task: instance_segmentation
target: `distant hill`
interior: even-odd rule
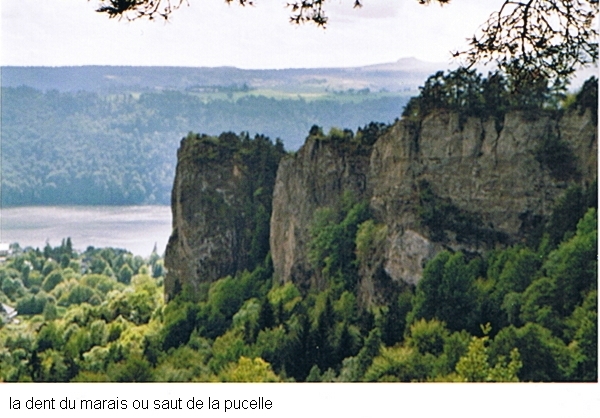
[[[404,58],[395,62],[354,68],[320,68],[269,70],[247,70],[230,67],[208,68],[173,67],[122,67],[100,66],[62,67],[2,67],[2,204],[8,206],[63,204],[169,204],[179,142],[189,131],[217,136],[224,132],[262,134],[275,141],[278,137],[288,151],[298,150],[313,125],[321,126],[326,132],[333,127],[355,130],[372,122],[388,124],[399,118],[410,97],[418,94],[418,88],[431,74],[444,69],[447,65],[423,62],[414,58]]]
[[[279,138],[287,150],[298,150],[313,125],[321,126],[326,131],[333,127],[355,129],[373,122],[391,123],[400,116],[408,100],[437,65],[409,59],[390,64],[356,68],[264,70],[246,70],[228,67],[215,68],[86,66],[78,67],[2,67],[2,204],[10,206],[35,205],[109,205],[169,203],[179,142],[189,131],[216,136],[225,132],[264,134],[274,141]]]
[[[216,86],[245,85],[255,89],[267,88],[285,91],[314,92],[328,90],[340,90],[368,88],[372,91],[386,90],[391,92],[414,91],[433,71],[445,69],[449,66],[439,63],[429,63],[406,57],[394,63],[350,68],[320,68],[269,70],[247,70],[230,67],[201,68],[185,67],[142,67],[108,66],[54,67],[2,67],[2,86],[7,87],[29,86],[44,91],[53,89],[66,92],[87,91],[103,93],[156,90],[187,90],[203,86]]]

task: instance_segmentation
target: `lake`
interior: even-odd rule
[[[64,238],[71,237],[74,249],[84,251],[88,246],[124,248],[137,255],[150,256],[155,244],[160,255],[164,253],[171,230],[171,206],[96,206],[92,207],[70,206],[68,207],[32,207],[2,208],[0,214],[0,242],[17,243],[23,248],[29,246],[43,248],[48,241],[52,247],[59,246]]]

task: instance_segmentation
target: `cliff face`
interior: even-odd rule
[[[496,121],[473,118],[461,120],[457,114],[441,113],[430,115],[419,123],[401,120],[375,142],[367,158],[332,151],[333,144],[319,145],[310,139],[296,155],[284,159],[279,167],[275,186],[270,241],[276,278],[282,282],[292,281],[304,285],[313,276],[306,258],[309,236],[308,227],[317,208],[338,203],[343,190],[350,189],[368,201],[375,220],[386,226],[387,236],[376,253],[385,254],[377,260],[391,281],[415,284],[421,276],[424,263],[443,248],[475,252],[501,245],[518,242],[545,220],[554,201],[571,184],[589,182],[596,178],[597,129],[588,113],[580,116],[574,113],[557,120],[549,116],[540,116],[532,120],[519,113],[507,114],[500,128]],[[360,288],[364,300],[379,299],[374,276],[362,274]]]
[[[228,153],[210,141],[191,138],[182,141],[172,199],[173,231],[164,260],[169,271],[164,286],[169,297],[187,285],[196,291],[201,284],[255,265],[257,257],[248,257],[252,250],[251,237],[263,229],[253,217],[257,206],[247,205],[259,192],[270,202],[263,204],[267,219],[270,213],[269,245],[272,257],[275,281],[296,283],[302,289],[325,287],[308,260],[311,223],[318,208],[340,206],[343,194],[350,192],[357,201],[368,201],[378,238],[374,240],[366,261],[359,266],[359,297],[366,303],[385,299],[390,284],[417,283],[422,274],[424,263],[444,248],[474,252],[519,242],[545,222],[555,201],[572,184],[588,184],[597,177],[597,127],[589,111],[581,115],[573,111],[565,116],[538,115],[534,119],[521,113],[508,113],[501,122],[493,119],[464,118],[452,113],[435,113],[418,122],[403,120],[397,122],[373,143],[350,142],[313,133],[299,151],[282,159],[273,158],[278,175],[258,183],[260,161],[252,168],[235,153]]]
[[[216,164],[196,156],[206,154],[211,145],[188,137],[182,141],[178,154],[178,162],[172,195],[173,230],[166,250],[165,264],[169,272],[169,279],[165,283],[165,291],[168,296],[178,293],[186,283],[196,289],[201,282],[214,280],[234,272],[237,264],[235,254],[240,250],[238,236],[233,219],[227,212],[236,202],[241,174],[231,159],[223,158]],[[219,213],[222,207],[224,213]]]
[[[274,145],[265,138],[259,136],[252,140],[227,133],[218,138],[190,135],[182,140],[178,153],[178,161],[172,195],[173,230],[166,249],[165,262],[168,272],[165,282],[165,292],[168,299],[186,287],[198,295],[202,283],[209,283],[223,277],[245,269],[252,269],[263,260],[268,251],[267,245],[260,246],[260,239],[267,240],[269,216],[271,209],[271,198],[277,165],[284,152],[281,144]]]
[[[338,141],[324,141],[315,137],[309,137],[304,145],[297,153],[282,160],[279,166],[273,194],[273,209],[271,217],[270,249],[274,261],[275,275],[283,281],[290,280],[304,288],[311,286],[321,287],[324,283],[318,283],[318,278],[314,275],[307,256],[308,244],[310,236],[309,229],[314,213],[318,208],[339,205],[344,192],[350,192],[359,199],[366,198],[367,177],[369,168],[370,147],[351,148]]]

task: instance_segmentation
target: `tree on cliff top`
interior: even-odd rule
[[[598,44],[597,17],[600,0],[505,0],[499,10],[494,12],[471,39],[467,50],[453,53],[454,57],[463,57],[470,68],[476,63],[487,63],[494,62],[507,72],[540,76],[555,82],[566,79],[580,66],[595,62],[598,57]],[[187,4],[189,0],[98,0],[98,12],[105,13],[110,17],[125,18],[131,20],[142,18],[152,19],[159,18],[167,19],[173,11],[183,4]],[[326,13],[326,0],[304,0],[302,1],[290,1],[287,5],[291,12],[290,21],[295,24],[308,22],[324,28],[328,20]],[[225,0],[228,4],[235,3],[243,6],[256,4],[254,0]],[[433,2],[441,5],[448,4],[452,0],[417,0],[420,4],[427,5]],[[361,7],[364,0],[352,0],[353,7]]]

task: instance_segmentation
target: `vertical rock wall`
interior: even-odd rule
[[[318,283],[307,257],[310,225],[315,211],[322,207],[339,205],[344,192],[351,192],[357,200],[366,197],[367,176],[369,163],[370,147],[362,148],[359,153],[333,141],[310,137],[298,152],[283,159],[279,166],[273,194],[273,209],[271,217],[270,249],[274,262],[275,278],[284,281],[291,280],[306,289],[310,286],[322,287],[323,283]]]
[[[547,219],[554,202],[572,184],[586,185],[597,178],[597,128],[589,111],[582,115],[572,112],[562,117],[548,113],[530,117],[518,112],[507,114],[503,120],[467,118],[451,113],[435,113],[418,122],[403,120],[397,122],[371,146],[312,134],[297,153],[288,155],[280,161],[274,183],[269,237],[275,280],[294,283],[303,289],[324,287],[308,260],[310,226],[316,211],[324,207],[339,207],[344,193],[349,192],[358,200],[367,200],[376,224],[385,227],[385,239],[379,240],[368,266],[361,267],[360,298],[368,302],[385,296],[387,283],[418,283],[424,264],[442,249],[476,252],[518,242]],[[248,197],[248,176],[257,175],[245,169],[234,154],[200,137],[189,137],[182,141],[172,196],[173,232],[168,244],[165,261],[168,271],[165,287],[168,298],[187,286],[196,292],[202,284],[247,268],[249,244],[242,233],[252,214],[245,213],[244,196]],[[432,220],[440,226],[436,229],[423,220],[427,204],[443,208],[447,216]]]
[[[350,155],[333,153],[326,145],[320,148],[310,141],[294,156],[285,160],[279,167],[275,188],[271,228],[271,246],[276,278],[281,281],[305,282],[312,274],[306,258],[309,226],[314,212],[320,207],[332,204],[346,188],[361,191],[361,197],[368,199],[376,221],[387,226],[382,267],[392,281],[415,284],[420,279],[424,263],[444,248],[474,252],[518,242],[530,231],[546,219],[555,200],[573,183],[589,183],[597,177],[597,129],[590,114],[580,115],[573,113],[561,118],[547,114],[528,119],[523,113],[509,113],[502,121],[473,118],[461,119],[456,113],[434,113],[419,123],[401,120],[376,141],[370,152],[368,164],[353,161]],[[455,219],[436,239],[422,221],[420,212],[424,187],[448,207],[452,208]],[[548,140],[565,142],[574,156],[575,172],[561,173],[540,162],[540,148]],[[360,288],[371,294],[361,296],[369,301],[378,287],[368,282],[372,278],[362,276]]]

